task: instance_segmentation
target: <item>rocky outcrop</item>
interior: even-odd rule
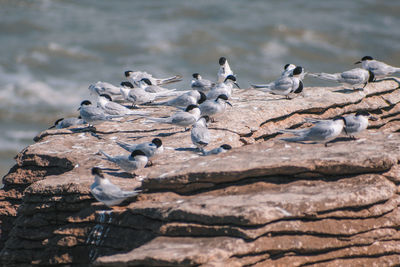
[[[304,95],[288,100],[251,90],[235,90],[232,102],[234,107],[222,115],[210,127],[213,138],[210,149],[227,142],[235,148],[224,154],[202,157],[191,147],[190,132],[172,126],[149,123],[142,119],[124,119],[98,125],[96,135],[81,128],[43,131],[35,139],[36,143],[23,150],[16,157],[17,163],[4,178],[5,187],[0,191],[1,247],[0,262],[5,266],[61,264],[108,266],[143,265],[148,266],[204,265],[209,266],[293,266],[312,265],[337,266],[400,265],[400,198],[399,194],[400,172],[400,95],[398,82],[389,79],[369,85],[364,91],[352,91],[341,88],[306,88]],[[355,112],[365,108],[379,118],[355,142],[344,136],[337,138],[331,145],[287,143],[279,140],[278,129],[305,127],[304,119],[309,117],[326,118]],[[157,136],[163,140],[165,151],[153,160],[153,166],[137,171],[135,178],[123,172],[96,153],[100,149],[113,154],[126,153],[115,144],[116,139],[131,142],[147,141]],[[92,198],[89,188],[93,180],[89,169],[94,166],[102,166],[108,178],[125,189],[140,188],[144,191],[138,198],[110,210]],[[172,107],[144,106],[156,116],[165,116],[175,111]]]

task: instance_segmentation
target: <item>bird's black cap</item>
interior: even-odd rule
[[[368,60],[372,60],[374,59],[370,56],[365,56],[360,60],[363,61]]]
[[[237,79],[236,78],[234,75],[229,75],[225,78],[225,82],[227,80],[231,80],[235,82],[236,82]]]
[[[198,79],[199,73],[193,73],[192,76],[193,78]]]
[[[228,144],[224,144],[220,146],[222,148],[226,150],[229,150],[233,148]]]
[[[91,171],[92,175],[96,175],[100,177],[104,178],[104,177],[103,173],[101,169],[97,167],[93,167]]]
[[[198,108],[198,106],[196,105],[190,104],[192,105],[186,106],[188,107],[184,110],[187,112],[193,109]]]
[[[85,101],[82,101],[80,105],[82,106],[83,105],[91,105],[92,104],[91,101],[87,100],[83,100]]]
[[[284,70],[286,70],[289,66],[290,64],[289,63],[284,66]]]
[[[157,148],[161,146],[162,144],[162,143],[161,139],[157,138],[154,138],[152,141],[152,143],[156,145]]]
[[[130,73],[134,72],[130,70],[124,72],[125,76],[125,77],[129,77]]]
[[[227,100],[228,100],[228,96],[224,94],[222,94],[218,96],[216,100],[220,99]]]
[[[110,101],[112,101],[112,99],[110,95],[106,94],[102,94],[99,96],[104,97]]]
[[[131,157],[134,157],[140,155],[146,156],[146,154],[141,150],[135,150],[131,153]]]
[[[293,75],[298,75],[302,73],[303,72],[303,68],[301,66],[297,66],[293,71]]]
[[[132,83],[128,81],[123,81],[125,82],[121,82],[120,85],[125,87],[134,88],[133,84]]]
[[[224,57],[220,57],[219,61],[219,65],[224,65],[226,62],[226,58]]]
[[[147,78],[142,78],[141,81],[143,81],[148,85],[152,85],[151,81]]]

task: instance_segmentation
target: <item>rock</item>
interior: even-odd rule
[[[98,125],[96,135],[81,126],[74,129],[46,130],[35,138],[36,143],[20,152],[16,158],[16,164],[3,179],[5,186],[0,192],[1,247],[0,260],[3,266],[34,265],[159,266],[232,266],[255,265],[263,266],[338,265],[399,265],[400,229],[399,163],[400,159],[400,98],[399,83],[391,80],[368,85],[364,91],[349,91],[342,88],[305,88],[304,95],[291,100],[286,100],[250,89],[235,91],[230,108],[209,126],[213,139],[207,150],[228,143],[234,148],[227,153],[204,157],[195,151],[190,139],[190,132],[178,127],[151,123],[142,118],[131,117]],[[327,118],[355,112],[365,108],[380,118],[354,141],[344,136],[338,137],[328,148],[321,144],[307,144],[287,143],[280,140],[279,129],[308,127],[304,120],[309,117]],[[97,153],[101,149],[112,155],[128,154],[116,144],[117,140],[135,143],[149,141],[156,137],[162,138],[165,151],[153,159],[153,166],[137,171],[135,177],[120,170]],[[100,166],[112,182],[127,190],[139,188],[143,190],[136,200],[111,209],[95,201],[89,189],[93,179],[89,170],[94,166]],[[176,110],[170,107],[142,106],[156,117],[167,116]]]

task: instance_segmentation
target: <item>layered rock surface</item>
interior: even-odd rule
[[[36,143],[21,151],[16,158],[17,163],[3,179],[5,186],[0,192],[1,247],[1,261],[4,266],[39,264],[66,264],[108,266],[141,265],[182,266],[198,265],[213,266],[285,266],[320,265],[337,266],[400,265],[400,198],[399,194],[400,172],[400,100],[399,83],[391,79],[368,85],[364,91],[353,91],[340,88],[306,88],[304,95],[289,100],[252,90],[235,90],[232,101],[233,107],[223,114],[209,127],[213,137],[210,149],[227,142],[235,148],[225,154],[203,157],[194,151],[190,138],[190,132],[174,126],[149,123],[145,119],[133,118],[99,124],[96,135],[81,128],[43,131],[35,139]],[[355,142],[343,135],[327,147],[322,144],[285,143],[279,139],[278,129],[306,127],[305,118],[331,118],[338,115],[352,113],[365,108],[379,118]],[[114,141],[137,142],[149,141],[155,137],[162,138],[165,152],[153,160],[154,165],[136,172],[137,176],[131,177],[96,153],[101,149],[112,155],[126,153]],[[92,198],[89,188],[93,180],[89,170],[94,166],[102,166],[107,177],[125,189],[140,188],[144,191],[138,198],[110,210]],[[167,116],[176,110],[169,107],[144,106],[155,117]]]

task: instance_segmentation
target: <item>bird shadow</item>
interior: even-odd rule
[[[185,147],[187,148],[175,148],[175,151],[185,151],[196,152],[200,151],[198,149],[189,147]]]
[[[129,179],[134,178],[136,175],[125,172],[121,172],[120,169],[108,168],[102,168],[108,175],[120,178]]]
[[[345,89],[334,90],[333,92],[346,94],[350,94],[358,91],[363,91],[363,88],[357,88],[353,89],[343,88]]]
[[[398,88],[400,88],[400,82],[397,78],[391,77],[389,78],[385,78],[373,81],[376,82],[374,83],[385,81],[393,81],[397,83],[398,85],[397,89]]]
[[[347,142],[356,140],[356,139],[349,137],[338,137],[334,139],[325,143],[326,147],[329,143],[330,144],[341,142]]]

